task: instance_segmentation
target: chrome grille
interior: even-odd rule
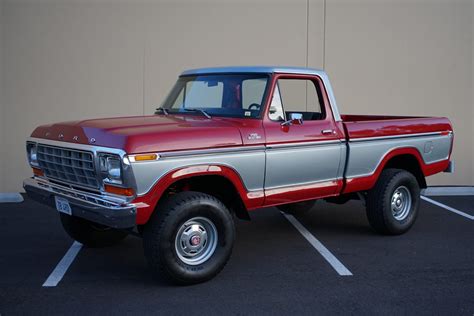
[[[44,172],[46,177],[63,181],[74,185],[78,185],[96,189],[99,188],[99,184],[94,165],[94,158],[93,153],[88,151],[74,150],[67,148],[38,144],[37,147],[37,157],[39,165]]]

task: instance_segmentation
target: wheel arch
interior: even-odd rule
[[[171,194],[185,190],[189,190],[201,192],[215,196],[223,200],[222,202],[229,208],[233,210],[238,218],[245,219],[249,219],[248,210],[256,208],[262,205],[264,196],[263,191],[248,191],[238,172],[229,166],[213,164],[202,164],[179,168],[171,171],[166,174],[153,186],[151,190],[144,195],[136,198],[133,203],[144,203],[146,206],[137,211],[137,224],[142,225],[146,223],[162,199]],[[236,202],[234,206],[231,202]]]
[[[433,168],[444,170],[441,165],[439,168],[438,163],[432,165],[426,165],[421,155],[417,149],[413,147],[405,147],[401,148],[395,148],[385,154],[378,165],[375,171],[371,175],[347,179],[346,185],[343,192],[343,194],[368,190],[374,187],[382,172],[387,168],[394,168],[406,170],[412,173],[416,178],[420,188],[426,188],[427,185],[425,177],[433,173],[432,170]]]

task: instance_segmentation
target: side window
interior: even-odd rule
[[[280,96],[283,111],[288,117],[288,113],[299,113],[303,114],[303,120],[320,120],[325,118],[325,115],[321,100],[321,93],[316,85],[311,80],[293,79],[279,79],[277,82],[279,96]],[[275,100],[276,89],[273,97]],[[274,101],[272,100],[272,106]],[[271,116],[270,119],[274,119]]]

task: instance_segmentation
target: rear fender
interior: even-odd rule
[[[374,186],[380,175],[390,160],[398,156],[405,155],[411,155],[416,159],[423,174],[426,177],[442,171],[446,169],[449,163],[449,159],[429,164],[425,163],[421,155],[417,149],[413,147],[406,147],[402,148],[397,148],[390,151],[384,156],[374,173],[368,176],[365,176],[347,179],[343,194],[354,192],[365,191],[370,189]]]

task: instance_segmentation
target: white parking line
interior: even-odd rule
[[[339,275],[344,276],[351,276],[353,275],[333,254],[316,238],[292,215],[281,212],[286,218],[303,236],[307,240],[324,258],[336,271]]]
[[[457,214],[467,218],[471,220],[474,220],[474,216],[468,214],[451,207],[436,201],[431,199],[424,196],[421,196],[421,199],[440,207]]]
[[[75,240],[74,242],[61,260],[57,265],[53,271],[42,285],[44,287],[55,287],[62,279],[70,266],[81,249],[83,245]]]

